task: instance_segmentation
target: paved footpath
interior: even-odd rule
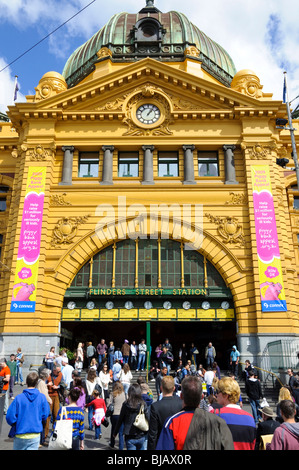
[[[112,450],[109,446],[111,428],[111,424],[106,428],[102,425],[102,438],[99,440],[94,440],[94,431],[90,431],[88,428],[88,415],[89,414],[85,413],[85,437],[84,442],[85,450],[103,450],[110,451]],[[6,422],[5,416],[3,416],[2,429],[0,436],[0,450],[13,450],[13,439],[9,438],[8,435],[10,430],[10,426]],[[19,385],[15,385],[14,390],[14,395],[16,396],[23,391],[24,387]],[[244,404],[243,409],[251,413],[251,408],[249,404]],[[41,451],[48,450],[47,447],[42,446],[40,449]],[[115,450],[118,450],[118,438],[117,436]]]
[[[102,425],[102,438],[99,440],[94,440],[94,431],[90,431],[88,428],[88,415],[89,414],[85,413],[85,438],[84,440],[85,450],[112,450],[109,446],[111,427],[111,423],[107,429]],[[0,450],[13,450],[13,439],[9,438],[8,435],[11,427],[7,424],[5,415],[3,416],[2,427],[2,431],[0,435]],[[16,396],[23,391],[24,387],[19,385],[15,385],[14,390],[14,395]],[[41,451],[48,450],[47,447],[42,446],[40,449]],[[116,445],[115,449],[118,450],[118,437],[116,440]]]

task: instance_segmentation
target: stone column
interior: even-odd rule
[[[102,149],[104,151],[103,168],[102,176],[102,180],[101,184],[104,185],[112,185],[113,183],[113,156],[114,146],[103,146]]]
[[[225,184],[238,184],[238,181],[236,180],[236,176],[234,158],[234,151],[237,147],[234,145],[225,145],[224,144],[223,149],[225,153],[225,169],[226,179]]]
[[[72,177],[73,163],[73,159],[74,147],[72,146],[63,146],[62,149],[64,153],[63,165],[62,176],[62,180],[59,185],[72,185]]]
[[[153,174],[153,156],[154,146],[150,145],[143,145],[142,148],[144,152],[143,167],[143,179],[142,184],[145,185],[152,185],[156,183],[154,183]]]
[[[193,152],[196,146],[192,145],[185,145],[183,146],[184,154],[184,180],[183,184],[196,184],[194,177],[194,167]]]

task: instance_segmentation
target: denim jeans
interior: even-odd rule
[[[249,401],[251,406],[253,417],[255,421],[256,425],[257,424],[259,423],[259,419],[261,416],[259,411],[260,405],[259,400],[254,400],[249,398]]]
[[[146,450],[146,445],[145,447],[146,441],[145,436],[141,436],[143,437],[135,438],[130,438],[126,437],[126,446],[128,451],[131,450]]]
[[[21,382],[25,381],[23,379],[22,367],[19,365],[17,365],[17,371],[16,380],[17,382]]]
[[[114,362],[114,356],[113,354],[109,354],[108,357],[108,369],[111,370],[112,370],[112,369]]]
[[[113,448],[115,444],[115,438],[113,437],[114,431],[115,428],[119,418],[119,415],[112,415],[110,419],[111,419],[111,432],[110,443]],[[124,448],[124,435],[123,437],[124,422],[123,422],[120,427],[118,435],[119,437],[119,450],[123,450]]]
[[[101,425],[97,426],[95,424],[95,439],[98,439],[101,434],[102,434],[101,431]]]
[[[145,354],[140,354],[138,358],[138,361],[137,370],[144,369],[145,361]]]
[[[105,354],[99,354],[98,360],[99,364],[100,365],[105,357]]]
[[[37,437],[29,439],[24,439],[16,437],[14,438],[13,449],[16,450],[37,450],[39,449],[40,439],[40,435]]]

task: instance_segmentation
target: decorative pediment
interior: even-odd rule
[[[155,96],[163,97],[169,104],[169,112],[172,119],[226,119],[241,118],[246,115],[260,117],[265,116],[274,117],[278,110],[280,103],[271,100],[262,102],[257,99],[246,95],[220,84],[214,83],[186,72],[175,69],[170,65],[147,58],[102,76],[83,82],[72,88],[66,90],[62,88],[53,91],[48,99],[41,95],[42,90],[36,90],[39,94],[39,100],[29,98],[27,103],[18,104],[11,108],[11,114],[16,116],[21,112],[24,117],[81,120],[109,119],[124,120],[127,116],[130,97],[135,96],[141,88],[147,86],[153,88]]]

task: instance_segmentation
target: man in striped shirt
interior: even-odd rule
[[[221,408],[210,411],[215,414],[216,414],[225,420],[232,434],[234,443],[235,450],[254,450],[256,438],[256,427],[254,419],[252,415],[244,410],[243,411],[237,403],[239,401],[240,393],[240,388],[237,382],[233,379],[229,377],[225,377],[219,381],[217,389],[217,401]]]

